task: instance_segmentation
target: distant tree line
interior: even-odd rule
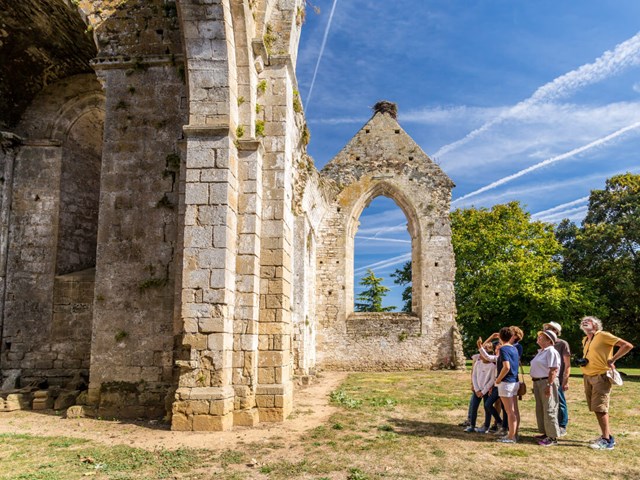
[[[459,323],[462,328],[465,353],[473,353],[477,336],[486,336],[504,325],[521,325],[527,337],[523,344],[526,353],[531,354],[536,350],[535,335],[544,322],[555,321],[563,326],[563,338],[569,341],[575,354],[580,355],[582,333],[579,329],[579,318],[586,315],[596,315],[604,321],[605,329],[635,344],[640,344],[640,333],[636,327],[640,316],[640,176],[627,173],[607,179],[605,189],[591,191],[587,215],[580,226],[565,219],[557,226],[532,219],[517,202],[494,206],[490,209],[458,209],[451,214],[453,242],[456,259],[455,289]],[[633,355],[628,355],[624,360],[634,362]]]

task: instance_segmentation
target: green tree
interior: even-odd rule
[[[402,293],[402,299],[404,302],[402,311],[410,313],[412,310],[412,265],[411,261],[407,261],[400,269],[396,269],[391,275],[394,279],[394,283],[405,287]]]
[[[637,328],[640,317],[640,176],[628,173],[615,176],[607,180],[603,190],[593,190],[590,195],[588,212],[580,228],[567,220],[560,223],[556,230],[556,236],[564,247],[562,260],[564,278],[571,281],[578,281],[589,284],[597,291],[608,311],[603,317],[606,329],[637,345],[640,343],[640,333]]]
[[[452,237],[456,263],[455,287],[458,321],[462,328],[464,348],[467,353],[475,351],[475,341],[479,335],[485,337],[503,326],[520,325],[528,338],[522,343],[528,355],[537,349],[533,338],[544,322],[556,321],[565,327],[563,331],[575,340],[577,336],[578,317],[595,311],[596,298],[588,287],[579,282],[565,281],[562,276],[561,254],[562,248],[554,235],[553,225],[531,220],[530,215],[521,208],[517,201],[504,205],[496,205],[490,210],[473,208],[454,211],[451,215]]]
[[[358,312],[386,312],[394,310],[396,306],[383,307],[382,302],[383,298],[390,289],[382,284],[383,278],[377,277],[371,269],[367,269],[367,274],[360,280],[359,284],[367,288],[357,295],[357,301],[355,304],[355,310]]]

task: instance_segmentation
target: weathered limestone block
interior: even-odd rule
[[[31,409],[33,398],[33,393],[2,393],[0,396],[0,411],[8,412],[18,410],[27,410]]]
[[[56,398],[53,407],[56,410],[63,410],[68,408],[76,403],[76,400],[80,393],[80,391],[72,391],[63,390]]]
[[[84,405],[77,405],[71,406],[66,410],[66,418],[72,419],[79,418],[87,418],[85,417],[94,418],[97,416],[97,412],[95,408],[96,407],[92,407]]]
[[[33,397],[32,410],[43,410],[52,409],[54,404],[54,399],[47,390],[41,390],[33,393]]]

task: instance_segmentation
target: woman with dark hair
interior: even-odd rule
[[[499,333],[499,338],[501,346],[497,365],[498,375],[495,383],[498,388],[498,393],[501,400],[506,411],[508,419],[508,435],[497,440],[503,443],[516,443],[519,420],[517,404],[517,395],[519,384],[518,377],[519,357],[518,350],[513,345],[514,333],[512,327],[503,327]]]

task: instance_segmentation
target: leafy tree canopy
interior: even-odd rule
[[[526,354],[532,354],[536,350],[535,335],[545,322],[555,321],[563,325],[563,336],[577,346],[579,318],[587,314],[601,314],[602,310],[596,310],[597,299],[588,286],[576,281],[566,281],[562,276],[561,255],[562,247],[555,237],[552,225],[537,221],[532,221],[529,214],[522,209],[518,202],[512,202],[505,205],[497,205],[489,209],[459,209],[451,213],[452,239],[456,260],[455,289],[459,323],[462,329],[465,352],[469,354],[475,351],[475,342],[478,336],[486,336],[504,326],[519,325],[525,333],[523,344]]]
[[[391,275],[394,279],[394,283],[405,287],[402,293],[403,306],[402,311],[409,313],[412,311],[412,265],[411,261],[407,261],[400,269],[396,269]]]
[[[609,313],[602,317],[606,329],[636,345],[640,344],[640,333],[637,328],[640,317],[640,176],[628,173],[615,176],[607,180],[604,190],[593,190],[590,195],[588,212],[581,228],[565,219],[556,229],[556,236],[564,247],[563,258],[563,273],[565,279],[590,284],[602,298]]]
[[[358,312],[386,312],[394,310],[396,306],[382,307],[382,301],[384,297],[390,289],[383,285],[382,284],[383,278],[377,277],[371,269],[367,269],[367,275],[365,275],[358,284],[367,287],[367,288],[357,295],[357,300],[355,304],[355,310]]]

